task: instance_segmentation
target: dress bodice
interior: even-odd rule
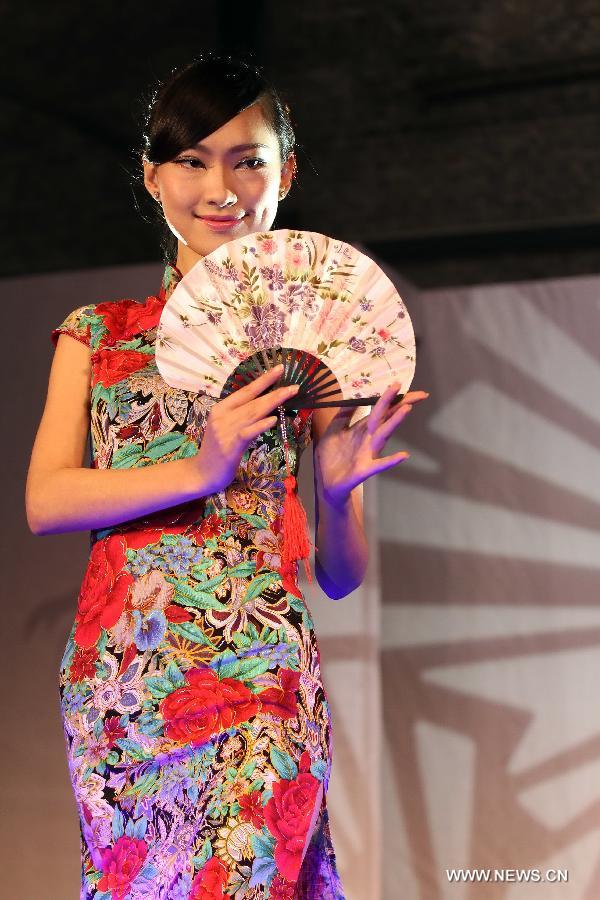
[[[216,400],[202,392],[194,393],[170,386],[163,379],[156,365],[155,354],[156,331],[164,305],[183,276],[175,265],[167,263],[159,291],[142,302],[132,299],[103,302],[77,308],[52,334],[54,342],[62,330],[90,345],[92,366],[90,406],[90,465],[94,468],[132,468],[163,463],[197,454],[210,410]],[[113,532],[154,525],[191,523],[213,513],[255,515],[270,521],[280,514],[284,493],[283,480],[286,470],[280,430],[278,425],[254,439],[243,455],[234,479],[224,491],[91,533],[92,542]],[[294,419],[288,418],[289,462],[297,474],[300,455],[311,439],[311,410],[300,410]]]

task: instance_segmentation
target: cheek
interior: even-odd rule
[[[170,186],[169,197],[174,205],[178,207],[184,208],[194,203],[197,198],[199,193],[198,186],[191,178],[187,183],[185,179],[181,179],[174,183]]]
[[[247,195],[251,195],[257,200],[262,200],[269,203],[277,198],[279,182],[279,176],[271,171],[257,173],[251,180],[249,179],[245,182]]]

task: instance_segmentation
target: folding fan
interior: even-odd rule
[[[393,380],[401,382],[400,395],[407,392],[415,370],[415,339],[410,317],[391,280],[373,260],[347,243],[313,232],[283,229],[247,235],[224,244],[196,263],[175,287],[162,312],[156,340],[156,362],[163,379],[171,385],[192,392],[202,392],[219,399],[281,362],[285,368],[275,387],[300,382],[299,393],[283,405],[288,411],[323,406],[356,406],[350,425],[363,416]]]
[[[275,387],[299,382],[300,391],[279,407],[282,436],[287,446],[284,410],[289,414],[301,408],[355,406],[349,426],[368,414],[368,409],[392,382],[400,381],[399,399],[407,392],[415,371],[415,337],[407,309],[390,279],[373,260],[348,243],[316,232],[283,229],[246,235],[223,244],[197,262],[176,286],[162,310],[156,341],[156,364],[163,378],[171,386],[221,399],[279,363],[285,367]],[[293,475],[286,482],[286,498],[295,486]]]

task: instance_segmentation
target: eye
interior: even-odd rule
[[[239,165],[246,163],[256,163],[259,165],[253,166],[249,166],[250,169],[255,169],[260,168],[267,164],[265,160],[261,158],[257,157],[250,157],[244,159],[240,161]]]
[[[241,160],[236,167],[244,166],[251,170],[257,169],[267,165],[267,161],[259,157],[249,157]],[[179,164],[186,168],[196,169],[201,166],[204,167],[204,163],[197,157],[181,157],[173,160],[174,163]]]
[[[203,165],[202,161],[196,157],[184,157],[182,158],[178,158],[174,160],[175,163],[180,164],[184,164],[188,162],[191,163],[195,163]],[[190,168],[196,168],[199,166],[194,165]]]

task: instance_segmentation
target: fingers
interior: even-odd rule
[[[230,412],[234,409],[253,421],[264,416],[293,396],[299,391],[299,385],[287,385],[271,390],[266,390],[280,378],[284,368],[283,364],[279,364],[258,376],[249,383],[237,389],[219,402],[220,413]]]
[[[413,403],[425,399],[430,396],[429,392],[420,390],[416,391],[412,391],[405,394],[401,402],[404,403],[404,402]]]
[[[377,471],[378,473],[386,470],[402,462],[410,457],[410,454],[406,451],[401,451],[374,461],[379,464]]]
[[[374,433],[384,419],[389,405],[396,394],[401,385],[401,382],[394,382],[383,392],[373,407],[371,412],[368,417],[367,427],[370,434]]]
[[[282,363],[263,373],[244,386],[234,391],[220,402],[232,408],[237,407],[257,397],[280,378],[284,368]]]
[[[370,463],[367,471],[363,471],[359,478],[360,483],[368,478],[401,463],[411,456],[407,451],[400,451],[385,457],[372,459]]]
[[[250,442],[255,439],[258,435],[267,430],[274,427],[278,423],[278,418],[275,414],[261,419],[241,429],[239,433],[241,438],[246,442]]]
[[[379,452],[392,432],[412,409],[414,403],[425,399],[429,396],[429,392],[419,390],[406,393],[400,402],[392,403],[401,383],[395,381],[380,397],[369,418],[369,433],[373,435],[372,444],[374,453]]]
[[[423,400],[430,396],[429,392],[421,390],[412,391],[405,394],[399,399],[397,399],[397,390],[400,384],[397,382],[389,386],[380,398],[381,403],[384,408],[382,416],[377,418],[380,422],[387,416],[406,404],[412,404]],[[385,399],[393,401],[391,402],[384,402]]]
[[[384,445],[392,432],[412,409],[412,404],[401,403],[394,411],[378,428],[372,438],[371,442],[374,453],[378,453]]]
[[[270,391],[264,395],[248,402],[246,408],[250,416],[254,419],[258,417],[263,417],[267,414],[290,398],[297,394],[300,386],[296,384],[281,387]]]

